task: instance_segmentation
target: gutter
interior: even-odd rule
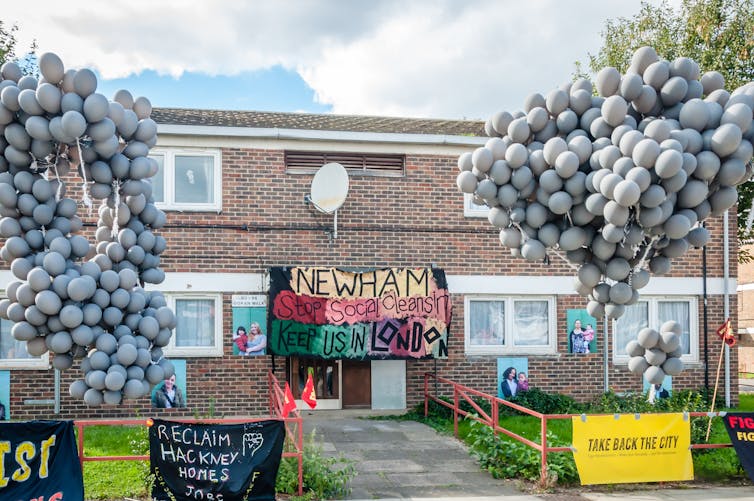
[[[157,129],[158,135],[173,135],[238,137],[256,139],[324,141],[371,143],[420,144],[447,146],[482,146],[491,138],[487,137],[432,134],[414,134],[340,131],[296,129],[237,127],[202,125],[190,125],[158,124]]]

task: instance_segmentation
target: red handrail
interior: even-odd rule
[[[570,419],[583,414],[543,414],[506,400],[454,382],[450,380],[431,373],[424,373],[424,405],[425,417],[428,416],[430,399],[438,404],[453,410],[454,416],[454,434],[458,438],[458,417],[462,416],[476,421],[491,427],[494,433],[502,433],[540,452],[541,456],[540,471],[540,481],[544,484],[547,480],[547,454],[555,452],[572,452],[572,446],[549,447],[547,443],[547,428],[548,420],[557,419]],[[501,405],[540,419],[541,443],[537,443],[519,435],[499,425],[499,407]],[[431,393],[429,379],[435,380],[435,388],[438,382],[452,386],[453,402],[448,402]],[[731,443],[717,444],[691,444],[691,449],[706,449],[732,447]],[[470,396],[477,396],[490,402],[491,414],[486,413]],[[694,412],[688,412],[689,417],[719,417],[722,413]],[[460,401],[461,396],[478,414],[460,409]]]
[[[282,415],[284,396],[284,390],[280,388],[277,378],[270,372],[268,377],[270,401],[270,417],[262,418],[239,418],[219,419],[215,418],[205,419],[178,418],[173,421],[183,423],[224,424],[233,424],[265,421],[270,419],[283,421],[285,426],[287,439],[293,444],[294,451],[284,451],[282,457],[297,457],[298,469],[298,496],[303,495],[303,420],[297,409],[292,411],[292,417]],[[151,458],[147,455],[101,456],[85,456],[85,427],[90,426],[151,426],[151,419],[92,419],[88,420],[74,420],[78,433],[77,439],[79,457],[83,472],[84,462],[97,461],[138,460],[147,461]]]

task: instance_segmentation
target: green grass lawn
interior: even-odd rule
[[[93,461],[84,463],[84,483],[87,500],[111,500],[126,497],[146,499],[148,495],[146,487],[146,478],[149,472],[149,461]],[[143,426],[90,426],[85,429],[85,456],[126,455],[139,455],[148,454],[147,428]]]

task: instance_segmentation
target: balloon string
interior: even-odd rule
[[[579,267],[571,262],[564,256],[562,252],[558,250],[553,248],[554,249],[551,249],[553,253],[563,260],[570,268],[576,271],[578,271]]]
[[[114,207],[115,205],[113,220],[113,224],[111,232],[111,237],[117,237],[119,230],[119,225],[118,220],[119,214],[120,196],[118,182],[117,180],[114,180],[112,184],[112,189],[114,193]]]
[[[62,181],[59,174],[57,166],[57,161],[58,159],[56,155],[55,162],[53,163],[53,167],[58,184],[56,192],[56,202],[59,202],[61,198],[62,190]]]
[[[92,201],[89,195],[88,188],[88,181],[86,175],[85,168],[85,164],[82,153],[80,141],[77,137],[76,141],[83,180],[82,189],[82,201],[87,208],[91,211],[92,205]]]
[[[649,253],[652,249],[654,243],[661,238],[658,236],[653,236],[650,240],[640,261],[634,269],[633,271],[638,271],[644,268]]]

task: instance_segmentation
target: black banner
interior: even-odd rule
[[[28,422],[0,423],[0,452],[2,456],[2,471],[0,471],[0,499],[7,501],[84,501],[83,477],[76,445],[73,421],[30,421]]]
[[[741,413],[729,412],[722,418],[725,425],[734,448],[743,467],[750,479],[754,482],[754,413]]]
[[[447,358],[449,328],[452,310],[446,278],[442,270],[434,268],[388,268],[354,272],[332,267],[298,267],[284,268],[272,267],[270,271],[270,304],[268,318],[268,352],[282,356],[303,356],[327,359],[352,359],[357,360]]]
[[[151,496],[156,501],[182,501],[186,500],[221,501],[275,500],[275,486],[285,435],[284,422],[271,420],[260,422],[227,425],[187,424],[156,419],[149,430],[151,470],[155,477]]]

